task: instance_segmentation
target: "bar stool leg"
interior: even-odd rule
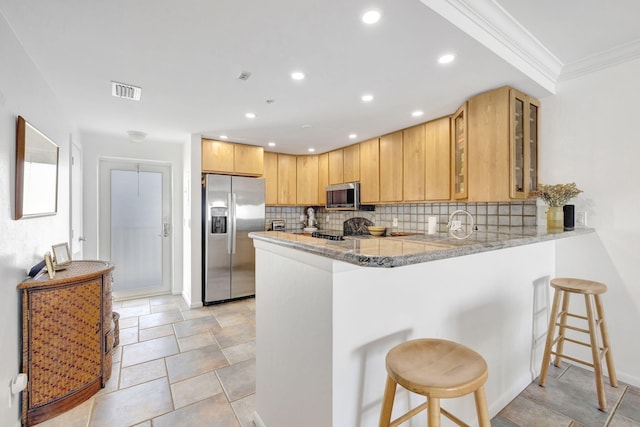
[[[600,352],[600,348],[597,335],[597,323],[594,314],[593,299],[593,295],[585,294],[585,303],[587,311],[587,315],[589,326],[589,331],[593,363],[599,407],[600,410],[605,411],[607,407],[601,363]]]
[[[387,379],[384,394],[379,424],[379,427],[388,427],[390,424],[397,383],[390,377],[388,375]]]
[[[549,324],[543,358],[541,371],[539,379],[539,385],[544,386],[549,367],[551,354],[551,349],[552,349],[555,331],[555,326],[557,321],[561,291],[556,290],[554,293],[551,315],[550,314]]]
[[[561,354],[563,354],[564,345],[566,330],[567,315],[569,307],[570,293],[562,290],[563,298],[562,309],[560,317],[560,325],[558,334],[560,338],[556,347],[556,355],[555,359],[554,366],[559,367],[561,363],[562,358]]]
[[[440,402],[440,398],[428,397],[428,427],[441,427]]]
[[[486,394],[483,385],[479,389],[474,392],[474,396],[477,414],[478,419],[479,423],[479,427],[491,427],[491,424],[489,416],[487,402],[486,398]]]
[[[605,355],[608,373],[611,386],[616,387],[618,386],[614,363],[606,323],[605,316],[600,297],[600,295],[594,295],[596,306],[597,315],[600,320],[601,335],[603,342],[603,346],[606,350],[606,355]]]

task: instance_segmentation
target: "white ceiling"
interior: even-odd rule
[[[568,0],[558,1],[486,0],[332,0],[318,1],[290,0],[251,1],[243,0],[125,0],[95,1],[0,0],[0,11],[59,99],[62,106],[83,132],[125,135],[128,130],[147,132],[151,141],[185,141],[190,133],[217,139],[223,133],[232,141],[265,146],[269,140],[277,143],[275,151],[302,154],[310,147],[322,152],[452,113],[463,100],[476,93],[507,84],[542,98],[553,91],[553,82],[564,75],[548,71],[546,80],[535,77],[539,56],[525,46],[519,60],[513,62],[499,47],[506,40],[527,39],[506,29],[488,44],[466,21],[451,15],[465,8],[486,11],[504,8],[507,23],[511,16],[525,27],[539,51],[546,51],[548,69],[572,67],[573,74],[610,60],[622,45],[628,57],[640,54],[640,28],[632,18],[640,16],[640,3],[635,0]],[[143,87],[141,102],[111,97],[111,80]],[[366,27],[359,18],[370,6],[383,11],[380,23]],[[456,53],[456,62],[442,67],[436,59],[446,51]],[[292,81],[288,75],[296,69],[307,73],[304,81]],[[366,92],[376,96],[373,102],[365,105],[359,98]],[[481,28],[493,28],[486,18],[474,19]],[[236,79],[243,70],[253,73],[247,82]],[[426,113],[421,119],[410,116],[418,108]],[[454,10],[444,13],[431,4],[440,4]],[[245,112],[255,112],[257,119],[245,119]],[[352,132],[359,136],[351,140],[346,136]]]

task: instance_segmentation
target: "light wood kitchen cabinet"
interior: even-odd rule
[[[403,201],[421,201],[425,200],[425,186],[426,182],[425,173],[426,152],[425,131],[425,125],[421,124],[402,131],[403,163]]]
[[[472,97],[468,102],[468,119],[467,123],[468,141],[468,192],[466,200],[471,202],[484,201],[506,201],[531,197],[530,191],[537,185],[537,145],[539,105],[536,100],[508,87],[503,87]]]
[[[445,200],[450,200],[450,156],[450,117],[446,117],[425,123],[425,144],[426,148],[425,177],[425,199],[428,201]]]
[[[329,153],[323,153],[318,156],[318,204],[322,206],[326,206],[326,188],[329,184]]]
[[[380,164],[379,141],[378,137],[360,143],[360,190],[361,202],[367,204],[375,203],[380,201]]]
[[[403,188],[402,184],[403,180],[403,147],[402,132],[400,131],[379,137],[380,187],[380,202],[393,202],[402,201],[403,195]]]
[[[278,153],[264,152],[264,171],[263,176],[265,180],[265,205],[278,205]]]
[[[332,151],[328,152],[329,158],[329,185],[340,184],[344,182],[344,149],[341,149]]]
[[[318,166],[318,155],[307,155],[305,156],[297,156],[297,192],[296,203],[299,205],[318,205],[318,185],[319,181]]]
[[[213,140],[202,139],[202,172],[240,175],[245,176],[263,176],[263,154],[264,152],[262,147],[245,145]]]
[[[355,144],[344,148],[343,155],[343,179],[345,183],[350,182],[356,182],[360,180],[360,165],[359,144]]]
[[[72,408],[87,400],[104,386],[111,374],[114,337],[114,326],[112,318],[112,264],[100,261],[73,261],[66,270],[56,272],[55,277],[51,280],[46,273],[21,283],[17,288],[21,291],[22,307],[22,372],[28,375],[28,384],[22,395],[22,423],[26,426],[40,423]]]
[[[281,205],[296,205],[297,187],[297,160],[295,155],[278,154],[278,193],[277,202]]]
[[[453,197],[454,201],[468,198],[468,151],[467,120],[467,101],[454,113],[451,119],[451,182]]]

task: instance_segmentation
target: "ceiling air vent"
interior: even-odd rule
[[[251,72],[246,71],[242,71],[238,76],[238,79],[246,81],[247,80],[248,80],[251,75]]]
[[[139,87],[113,81],[112,82],[112,95],[115,97],[124,98],[137,101],[141,100],[141,88]]]

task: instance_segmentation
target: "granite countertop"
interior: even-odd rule
[[[558,239],[586,234],[594,232],[594,228],[577,228],[572,231],[548,233],[544,227],[504,227],[495,232],[476,231],[469,238],[461,240],[455,239],[444,233],[431,235],[419,234],[405,236],[373,238],[369,235],[364,238],[351,237],[342,241],[334,241],[311,237],[307,235],[273,231],[253,232],[249,234],[251,238],[365,267],[395,267],[461,256]]]

